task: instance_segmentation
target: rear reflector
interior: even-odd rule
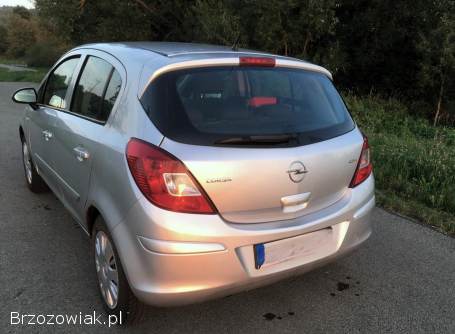
[[[355,187],[360,184],[367,179],[370,175],[373,167],[371,161],[369,144],[368,143],[368,138],[364,135],[364,140],[362,148],[356,171],[350,184],[350,188]]]
[[[182,162],[167,152],[158,147],[138,139],[133,138],[129,141],[126,151],[127,162],[132,175],[138,187],[147,199],[156,206],[172,211],[189,213],[210,214],[216,213],[214,208],[207,196]]]
[[[240,57],[239,60],[239,65],[242,66],[255,66],[270,67],[274,67],[275,65],[275,60],[274,58],[264,57]]]

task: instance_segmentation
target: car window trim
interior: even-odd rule
[[[109,74],[105,85],[103,91],[102,96],[100,102],[99,111],[102,112],[103,104],[104,100],[106,96],[107,90],[111,82],[114,71],[116,71],[115,67],[111,64],[112,67]],[[112,107],[111,109],[107,118],[109,118],[110,115],[112,111]]]

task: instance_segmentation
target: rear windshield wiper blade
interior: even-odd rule
[[[285,134],[281,135],[254,135],[250,136],[234,137],[222,139],[215,142],[215,144],[226,145],[258,145],[277,144],[281,144],[290,142],[291,140],[295,140],[299,137],[294,134]]]

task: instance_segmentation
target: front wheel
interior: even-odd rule
[[[44,192],[48,190],[48,188],[45,182],[37,172],[32,160],[29,148],[24,139],[22,142],[22,152],[23,164],[26,182],[28,187],[31,191],[35,193],[39,193]]]
[[[98,281],[99,290],[103,300],[103,303],[108,314],[116,316],[117,321],[123,320],[123,324],[135,324],[141,321],[144,314],[145,306],[135,297],[130,288],[122,267],[117,251],[110,234],[101,216],[99,216],[94,224],[92,236],[92,250]]]

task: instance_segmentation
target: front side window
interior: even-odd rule
[[[73,76],[77,65],[79,61],[79,57],[75,57],[67,60],[60,64],[50,75],[47,81],[43,100],[43,104],[53,107],[65,109],[68,105],[68,101],[66,99],[66,95],[68,87],[71,82]]]
[[[110,63],[102,59],[92,56],[88,57],[75,89],[71,111],[86,117],[102,122],[106,121],[114,104],[120,90],[121,84],[121,79],[119,74]]]
[[[330,80],[323,74],[302,70],[283,68],[237,67],[219,67],[182,70],[166,73],[155,79],[147,88],[140,100],[150,118],[164,135],[176,141],[190,144],[213,145],[266,139],[264,144],[268,143],[267,138],[277,138],[280,146],[299,146],[329,139],[348,132],[354,128],[354,124],[341,98]],[[293,139],[284,143],[280,138],[284,134]]]

